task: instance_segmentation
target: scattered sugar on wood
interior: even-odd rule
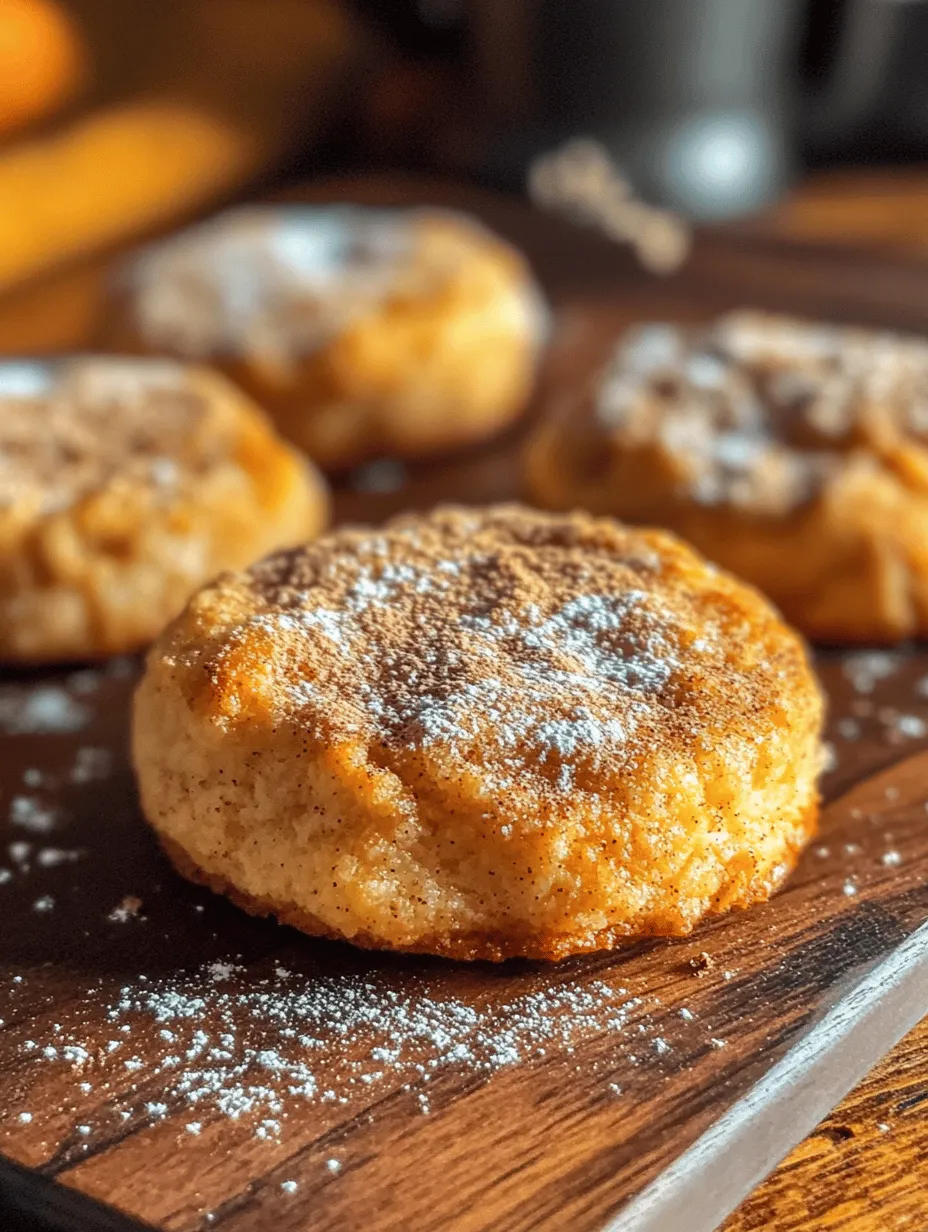
[[[127,895],[109,912],[107,919],[114,923],[125,923],[137,916],[143,904],[141,899],[134,895]]]
[[[908,740],[924,738],[928,731],[928,724],[918,715],[906,713],[901,713],[893,707],[881,707],[877,713],[877,718],[882,726],[882,734],[889,744],[900,744]]]
[[[64,734],[75,732],[84,727],[90,719],[90,711],[59,684],[44,683],[39,685],[8,684],[0,687],[0,732],[7,735]]]
[[[50,806],[31,796],[19,795],[11,800],[8,812],[10,824],[33,834],[46,834],[52,831],[61,818],[60,810]]]
[[[844,740],[851,741],[855,741],[859,739],[862,733],[861,725],[859,721],[852,717],[847,716],[842,718],[837,722],[836,727],[837,732]]]
[[[36,857],[36,863],[44,868],[50,868],[57,867],[63,864],[73,863],[86,858],[87,852],[83,849],[69,849],[49,847],[38,850]]]
[[[111,772],[112,766],[112,755],[109,749],[88,746],[77,749],[75,762],[69,773],[70,781],[76,784],[82,784],[95,782],[107,778]]]
[[[636,1011],[638,1031],[648,1037],[651,1027],[640,998],[629,996],[627,988],[600,979],[586,985],[570,981],[517,993],[504,1003],[490,1007],[437,992],[428,979],[414,974],[398,989],[393,979],[374,975],[279,976],[252,979],[232,962],[211,964],[192,976],[139,980],[124,987],[105,1013],[109,1031],[125,1037],[129,1048],[134,1035],[146,1042],[137,1055],[125,1056],[121,1039],[91,1038],[78,1027],[54,1024],[48,1037],[24,1041],[20,1051],[35,1064],[67,1065],[84,1082],[93,1073],[95,1085],[118,1082],[119,1070],[139,1076],[150,1094],[136,1111],[158,1121],[180,1107],[200,1115],[183,1122],[186,1132],[197,1136],[216,1117],[248,1122],[258,1140],[275,1140],[282,1134],[288,1111],[297,1102],[348,1104],[354,1097],[371,1099],[381,1090],[410,1090],[423,1113],[430,1111],[432,1098],[420,1087],[448,1069],[486,1076],[514,1065],[554,1054],[569,1054],[581,1040],[606,1033],[621,1038]],[[671,1051],[670,1041],[658,1035],[650,1040],[651,1053],[661,1058]]]
[[[876,651],[864,651],[847,655],[842,666],[843,674],[858,694],[869,694],[873,692],[877,684],[895,674],[903,660],[898,652]]]

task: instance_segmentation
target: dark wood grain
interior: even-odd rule
[[[915,1028],[742,1205],[725,1225],[725,1232],[749,1232],[771,1228],[800,1232],[839,1227],[845,1232],[875,1232],[928,1227],[928,1116],[924,1115],[928,1086],[928,1018]],[[856,246],[913,254],[922,261],[928,253],[928,177],[922,169],[859,169],[820,173],[800,184],[784,202],[739,226],[744,232]]]
[[[881,1232],[898,1229],[920,1230],[928,1226],[928,1174],[926,1162],[926,1033],[924,1027],[914,1030],[815,1130],[725,1223],[725,1232],[804,1232],[808,1229],[840,1228],[842,1232]]]
[[[765,907],[707,926],[693,940],[636,947],[624,954],[541,967],[467,968],[360,954],[248,919],[175,879],[138,819],[124,757],[125,703],[132,679],[116,675],[76,698],[92,715],[79,733],[8,738],[4,798],[17,793],[28,768],[61,778],[84,747],[112,748],[119,758],[111,773],[96,783],[69,783],[45,794],[65,812],[54,841],[88,852],[78,865],[32,870],[4,886],[5,1025],[0,1041],[4,1147],[18,1158],[167,1228],[207,1227],[258,1228],[272,1217],[282,1227],[486,1228],[599,1227],[623,1199],[652,1179],[786,1052],[867,966],[890,954],[928,915],[925,809],[928,751],[872,778],[868,771],[899,749],[863,739],[832,773],[833,786],[866,776],[828,811],[817,843],[783,894]],[[316,1070],[347,1103],[288,1101],[279,1140],[255,1139],[255,1116],[233,1122],[209,1102],[198,1110],[182,1101],[164,1114],[150,1110],[165,1097],[166,1075],[153,1073],[157,1023],[133,1014],[131,1040],[109,1061],[106,1044],[120,1029],[106,1014],[126,983],[139,991],[141,974],[155,987],[182,967],[199,980],[214,961],[238,967],[228,984],[240,991],[270,978],[280,964],[302,983],[334,979],[348,996],[361,976],[395,992],[478,1009],[483,1030],[492,1033],[512,998],[562,986],[572,991],[566,1005],[549,1008],[567,1021],[577,1017],[576,992],[621,984],[627,1020],[620,1030],[605,1030],[601,1016],[566,1045],[556,1040],[544,1058],[482,1074],[469,1066],[442,1065],[428,1087],[429,1115],[422,1115],[418,1099],[427,1087],[401,1064],[370,1086],[349,1079],[379,1070],[369,1052],[394,1042],[377,1029],[362,1038],[326,1040]],[[881,685],[914,716],[928,714],[916,685],[928,671],[928,656],[909,655]],[[34,1054],[76,1038],[92,1055],[78,1067]],[[120,923],[108,918],[129,894],[141,900],[139,916]],[[846,681],[841,660],[825,661],[839,699]],[[700,978],[688,964],[705,950],[713,966]],[[192,1026],[216,1037],[209,1006]],[[249,1023],[244,1012],[236,1024],[240,1048]],[[143,1062],[138,1070],[125,1068],[126,1050]],[[46,894],[55,899],[54,910],[35,912]],[[881,862],[887,849],[899,853],[898,866]],[[194,1119],[204,1126],[195,1138],[183,1128]],[[287,1179],[299,1180],[296,1195],[279,1189]],[[333,1156],[341,1163],[336,1177],[325,1166]]]
[[[90,677],[44,677],[87,710],[86,724],[73,733],[6,735],[0,779],[4,812],[18,795],[58,807],[49,835],[33,835],[34,847],[84,852],[77,863],[32,864],[1,886],[0,1146],[15,1158],[169,1229],[444,1228],[598,1228],[657,1177],[803,1039],[828,1012],[928,919],[928,848],[924,802],[928,793],[928,654],[912,650],[872,661],[825,654],[819,664],[833,703],[830,725],[836,754],[823,833],[782,895],[766,907],[706,926],[693,938],[545,968],[514,964],[499,970],[365,955],[256,922],[181,882],[168,868],[139,819],[125,756],[125,709],[132,666]],[[640,316],[699,317],[745,301],[928,329],[928,269],[883,258],[856,263],[843,254],[706,235],[687,274],[659,284],[596,238],[507,202],[434,189],[427,195],[476,209],[527,247],[557,308],[557,331],[541,387],[581,378],[619,325]],[[313,1070],[334,1099],[286,1100],[282,1114],[230,1116],[209,1099],[195,1107],[172,1091],[159,1024],[143,1012],[114,1013],[123,987],[202,986],[208,1004],[177,1032],[184,1049],[197,1028],[214,1036],[223,1013],[209,969],[215,962],[235,967],[219,981],[235,1002],[236,1050],[268,1046],[268,1021],[255,1021],[247,993],[329,985],[346,998],[372,984],[377,995],[431,1003],[463,1015],[496,1046],[514,1020],[520,1032],[518,1064],[456,1062],[436,1039],[413,1046],[381,1018],[366,1033],[317,1030]],[[344,478],[336,495],[339,516],[372,520],[442,498],[478,501],[516,494],[521,429],[493,446],[410,469],[395,491],[371,494],[369,472]],[[110,749],[116,760],[93,782],[71,781],[81,747]],[[510,1008],[520,999],[548,995],[544,1019],[559,1028],[532,1047],[535,1026]],[[36,680],[9,679],[0,696],[11,715],[36,690]],[[415,1055],[380,1063],[371,1051],[398,1047]],[[602,1011],[610,995],[621,1008],[621,1025],[609,1025]],[[409,199],[408,187],[378,187],[376,199]],[[842,1071],[845,1090],[863,1071],[852,1055]],[[909,1022],[924,1008],[925,988],[913,986]],[[128,1024],[132,1056],[108,1042]],[[87,1059],[63,1056],[67,1040],[87,1045]],[[279,1132],[256,1138],[262,1117],[280,1122]],[[700,977],[689,963],[704,951],[712,963]],[[692,1227],[708,1226],[695,1207]],[[12,825],[6,842],[24,838]],[[336,195],[364,195],[341,185]]]

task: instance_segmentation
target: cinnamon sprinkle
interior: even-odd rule
[[[633,328],[624,335],[594,387],[586,412],[591,423],[623,449],[655,450],[681,495],[707,505],[731,505],[761,513],[785,513],[808,500],[844,468],[873,466],[882,454],[902,444],[928,442],[928,344],[917,339],[739,311],[702,330],[657,323]]]
[[[204,433],[205,408],[202,396],[192,389],[182,366],[167,361],[84,358],[31,364],[0,362],[0,509],[18,504],[37,505],[45,513],[64,508],[117,478],[154,489],[172,490],[185,471],[201,469],[224,450],[220,434]]]
[[[701,603],[681,578],[674,557],[661,554],[648,535],[579,516],[554,518],[509,506],[478,513],[450,508],[426,518],[399,519],[382,532],[343,531],[299,550],[272,556],[240,579],[248,614],[204,664],[215,688],[229,688],[229,705],[246,706],[234,682],[248,676],[280,723],[293,723],[311,739],[362,741],[387,765],[449,755],[459,769],[475,764],[494,791],[525,781],[555,793],[597,790],[620,777],[655,745],[692,743],[694,731],[749,722],[752,701],[767,705],[779,667],[762,659],[740,669],[726,646],[725,604]],[[736,717],[724,700],[734,690],[744,699]]]

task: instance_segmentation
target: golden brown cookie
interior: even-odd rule
[[[928,342],[742,312],[699,331],[659,325],[634,328],[620,341],[609,364],[587,388],[558,407],[536,431],[527,455],[527,485],[534,501],[551,509],[581,508],[674,529],[712,559],[764,590],[796,626],[813,638],[836,642],[890,642],[928,632]]]
[[[220,579],[200,592],[154,647],[136,697],[133,744],[143,809],[179,869],[258,913],[269,913],[312,934],[341,937],[364,946],[435,953],[461,959],[558,958],[648,935],[688,933],[701,917],[766,899],[787,874],[816,823],[822,701],[802,644],[755,591],[710,566],[672,536],[578,515],[556,516],[502,506],[401,517],[378,531],[343,530]]]
[[[411,458],[485,439],[512,421],[523,409],[532,386],[546,319],[542,301],[523,257],[473,220],[445,212],[296,206],[240,208],[149,249],[123,273],[123,294],[114,306],[106,343],[208,361],[228,374],[268,409],[281,431],[325,467],[340,468],[384,453]]]
[[[199,586],[222,569],[243,566],[271,549],[303,540],[323,527],[328,507],[324,484],[311,465],[276,437],[261,412],[225,379],[209,371],[168,361],[95,357],[50,362],[0,362],[0,656],[1,660],[34,662],[93,657],[132,650],[149,643]]]

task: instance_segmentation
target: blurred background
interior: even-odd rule
[[[928,246],[928,176],[923,189],[920,166],[928,154],[928,3],[921,0],[347,0],[4,0],[0,0],[0,344],[6,352],[71,344],[97,292],[87,261],[227,201],[333,173],[402,171],[446,175],[522,192],[531,161],[573,136],[594,137],[614,157],[638,197],[697,219],[751,218],[781,202],[776,218],[793,231],[814,237],[826,213],[829,235],[884,238],[887,199],[899,198],[889,224],[896,240]],[[870,166],[863,181],[848,168]]]

